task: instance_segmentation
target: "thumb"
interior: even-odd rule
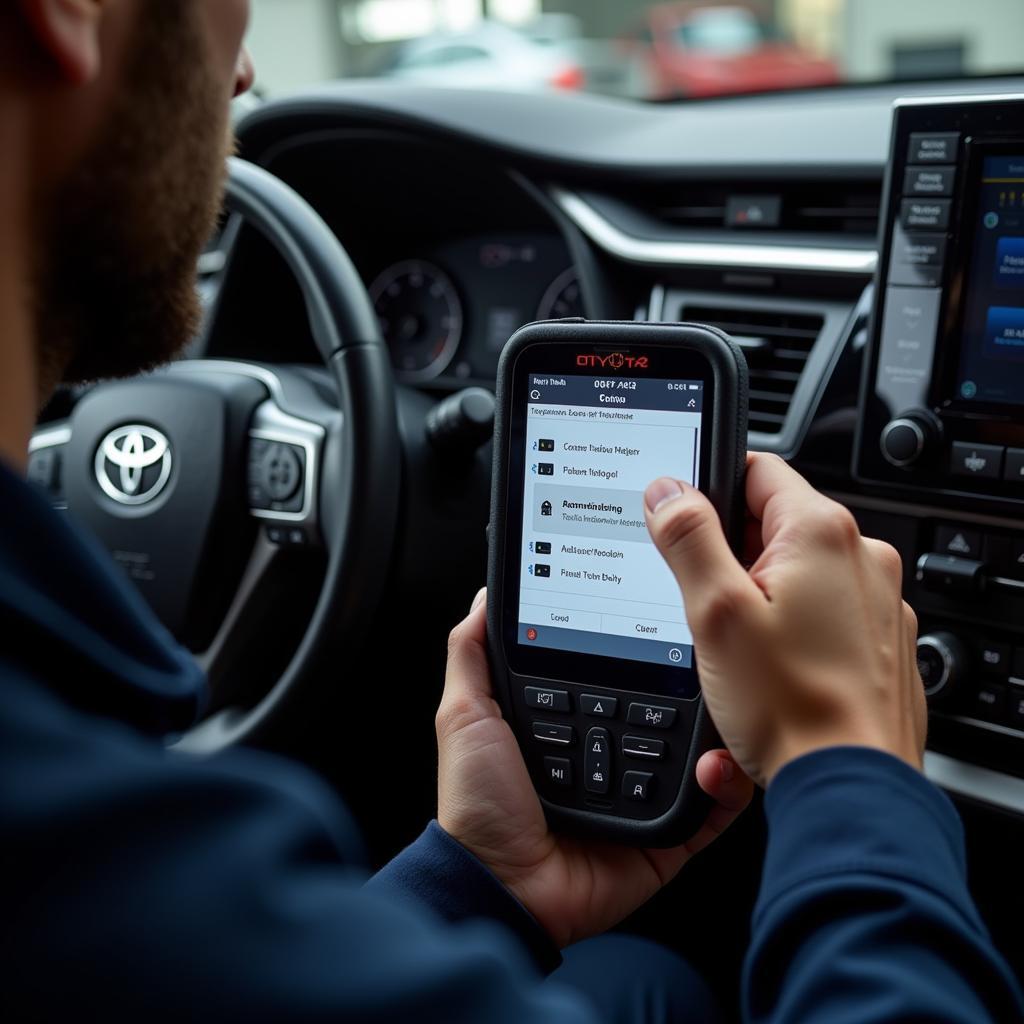
[[[486,591],[482,590],[477,595],[468,616],[450,632],[448,644],[448,659],[444,689],[435,722],[439,737],[455,732],[463,726],[482,719],[501,715],[493,701],[486,647]]]
[[[645,494],[645,512],[650,535],[675,576],[683,594],[688,619],[697,634],[700,626],[714,617],[715,610],[756,594],[757,588],[735,557],[725,537],[717,512],[701,492],[689,485],[670,478],[660,478],[649,485]]]

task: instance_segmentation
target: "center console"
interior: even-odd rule
[[[885,529],[910,562],[906,593],[922,624],[919,663],[933,713],[933,744],[961,758],[1024,775],[1024,96],[903,101],[897,105],[883,211],[880,258],[854,459],[854,475],[882,509],[898,506],[901,516],[887,517]]]

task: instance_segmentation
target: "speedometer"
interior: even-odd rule
[[[584,310],[580,283],[575,268],[570,267],[557,277],[548,288],[540,302],[537,315],[538,320],[560,319],[584,316]]]
[[[403,380],[422,381],[436,377],[446,369],[458,348],[463,326],[462,307],[454,285],[445,273],[432,263],[411,259],[389,267],[376,278],[369,290],[395,370]]]

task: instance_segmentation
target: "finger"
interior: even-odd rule
[[[796,515],[804,516],[814,506],[829,501],[812,487],[806,480],[779,457],[765,453],[752,453],[748,461],[746,484],[746,496],[749,513],[762,523],[762,540],[766,546],[778,532],[780,526]]]
[[[902,585],[903,577],[903,563],[899,552],[889,543],[874,538],[864,537],[863,542],[865,547],[872,559],[880,568],[886,578],[894,584],[898,590]]]
[[[698,783],[715,801],[700,829],[685,845],[689,855],[694,854],[705,848],[723,833],[749,805],[754,793],[754,784],[733,760],[727,751],[715,750],[704,754],[698,762],[697,771]]]
[[[484,711],[488,714],[495,713],[486,648],[486,590],[481,590],[477,595],[468,616],[451,631],[448,644],[448,658],[444,690],[438,714],[438,728],[456,727],[466,718],[479,718]]]
[[[759,596],[760,592],[735,557],[725,537],[718,515],[706,497],[693,487],[669,478],[662,478],[650,484],[645,495],[645,513],[651,537],[675,575],[682,591],[690,624],[699,630],[713,627],[712,616],[716,608],[733,607],[737,600]]]
[[[696,767],[696,777],[701,789],[718,804],[727,810],[738,812],[743,810],[749,803],[753,793],[753,783],[726,749],[707,751],[699,760]]]

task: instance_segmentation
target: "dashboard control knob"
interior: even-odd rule
[[[935,424],[929,415],[921,413],[907,413],[892,420],[883,428],[880,438],[880,445],[883,456],[892,465],[898,467],[907,467],[918,461],[932,445],[936,438],[938,432]]]
[[[426,431],[428,439],[435,449],[445,454],[457,456],[470,455],[493,436],[496,401],[492,393],[481,387],[471,387],[462,390],[442,400],[431,410],[426,419]]]
[[[921,636],[917,643],[917,665],[924,684],[925,692],[930,701],[949,695],[969,663],[968,655],[961,641],[953,634],[947,631],[938,631]]]

